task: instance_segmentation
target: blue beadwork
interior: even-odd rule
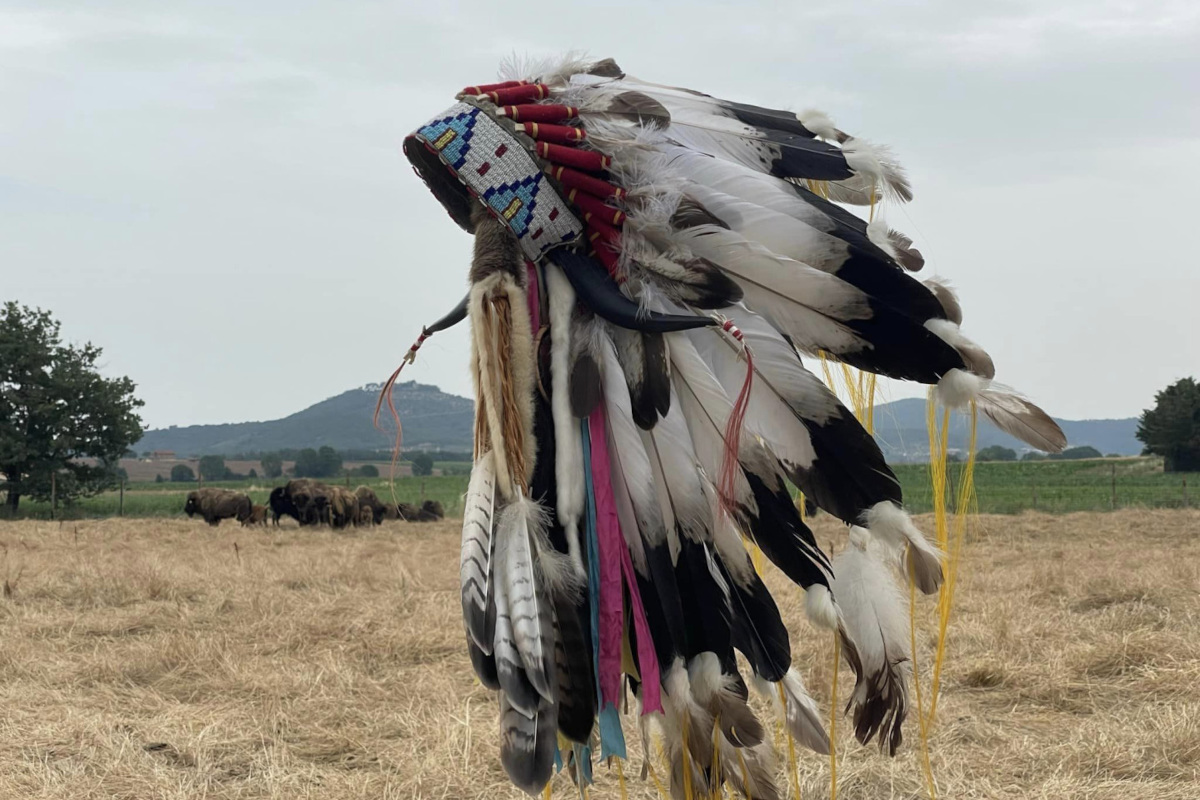
[[[440,153],[448,164],[456,170],[461,168],[465,162],[479,110],[472,108],[470,111],[433,121],[420,129],[419,134],[435,149]],[[453,135],[444,139],[443,138],[448,131],[452,131]]]
[[[536,198],[541,184],[540,176],[531,176],[514,183],[506,183],[486,190],[483,197],[492,209],[505,221],[516,236],[521,237],[525,235],[537,204]]]

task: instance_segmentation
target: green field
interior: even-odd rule
[[[131,517],[163,517],[181,515],[187,493],[199,487],[197,483],[169,483],[140,482],[126,485],[123,501],[120,492],[110,492],[81,500],[73,506],[64,509],[60,504],[58,517],[65,519],[116,516],[123,505],[123,515]],[[394,484],[395,502],[419,503],[427,499],[440,501],[450,517],[459,515],[468,476],[398,477]],[[204,486],[226,488],[246,492],[254,503],[265,504],[272,487],[286,483],[285,479],[273,480],[205,481]],[[384,502],[394,502],[387,478],[369,479],[352,479],[348,485],[353,487],[364,485],[372,487]],[[29,518],[50,518],[50,504],[32,502],[25,498],[21,503],[19,516]],[[344,479],[326,482],[346,485]]]
[[[1164,474],[1159,458],[1125,458],[1118,459],[977,464],[975,480],[979,511],[986,513],[1016,513],[1032,509],[1054,513],[1109,510],[1115,507],[1179,508],[1185,505],[1200,505],[1200,474]],[[123,515],[134,517],[161,517],[181,514],[185,496],[196,484],[160,483],[135,483],[125,487]],[[398,478],[394,483],[395,500],[415,504],[425,499],[440,500],[449,516],[459,515],[468,478],[465,474],[421,478],[413,477]],[[899,464],[894,468],[903,485],[906,506],[915,513],[931,511],[933,494],[927,464]],[[116,516],[121,500],[117,491],[79,501],[75,506],[59,509],[60,518]],[[232,482],[208,482],[204,485],[247,491],[255,503],[264,503],[272,487],[284,481],[257,480]],[[392,497],[387,478],[350,480],[350,486],[368,485],[389,503]],[[49,518],[49,505],[22,501],[21,517]],[[962,464],[951,464],[948,503],[953,510]]]
[[[1047,512],[1104,511],[1116,508],[1177,508],[1200,505],[1200,473],[1163,473],[1161,458],[1114,458],[1071,461],[1033,461],[978,464],[974,475],[979,512],[1008,514],[1034,509]],[[916,514],[932,510],[933,493],[928,465],[902,464],[894,468],[904,488],[905,505]],[[951,486],[956,487],[964,464],[949,464]],[[953,508],[956,494],[953,488],[947,494],[949,507]]]

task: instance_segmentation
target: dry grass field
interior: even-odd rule
[[[32,521],[0,523],[0,798],[450,798],[516,798],[498,763],[494,700],[472,678],[462,641],[457,584],[457,525],[396,525],[346,535],[288,528],[275,533],[177,520],[111,520],[62,524]],[[985,516],[970,531],[931,756],[941,798],[1200,798],[1200,511],[1124,511],[1108,514]],[[915,725],[910,723],[904,753],[893,761],[853,743],[839,720],[839,799],[926,797]],[[828,707],[832,642],[802,622],[801,595],[773,574],[769,578],[795,635],[797,658],[816,697]],[[829,761],[809,754],[800,756],[801,796],[828,797]],[[922,602],[921,666],[930,664],[932,605]],[[615,778],[599,767],[592,798],[619,798]],[[637,763],[630,768],[630,798],[656,798],[653,788],[636,780]],[[564,776],[558,776],[554,796],[574,795]],[[824,543],[840,533],[825,522],[817,527]],[[841,692],[848,692],[852,676],[841,670]]]

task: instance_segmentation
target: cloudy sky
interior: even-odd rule
[[[612,2],[585,11],[546,3],[257,0],[253,3],[117,0],[100,3],[4,0],[0,19],[0,297],[50,309],[62,320],[67,337],[104,346],[107,372],[136,380],[150,426],[277,418],[355,385],[385,378],[421,328],[462,296],[470,244],[412,173],[399,148],[403,135],[449,104],[457,88],[490,79],[506,54],[550,55],[572,47],[611,57],[637,76],[770,106],[826,109],[842,128],[893,146],[915,181],[916,200],[887,218],[916,239],[934,271],[956,284],[966,309],[965,331],[990,349],[1002,378],[1065,418],[1135,415],[1166,382],[1200,371],[1200,260],[1193,252],[1200,171],[1200,3],[1069,1],[968,4],[951,0],[914,4],[812,0],[792,3]],[[432,339],[408,377],[467,394],[465,329]],[[914,394],[909,387],[892,386],[890,398]]]

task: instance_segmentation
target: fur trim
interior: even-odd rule
[[[881,501],[863,513],[862,521],[874,539],[882,544],[892,553],[897,553],[899,549],[906,546],[908,568],[918,588],[925,594],[936,592],[942,581],[941,553],[932,545],[912,522],[911,517],[899,506],[889,501]]]
[[[958,410],[968,407],[971,401],[979,398],[990,387],[990,380],[961,369],[955,369],[946,373],[940,380],[935,389],[935,396],[938,402],[945,407]]]
[[[825,112],[813,109],[807,109],[795,115],[799,122],[807,129],[818,137],[831,141],[840,141],[844,136],[836,127],[833,121]]]
[[[805,611],[810,622],[819,627],[830,630],[837,630],[839,613],[833,597],[826,585],[814,584],[805,591]]]

